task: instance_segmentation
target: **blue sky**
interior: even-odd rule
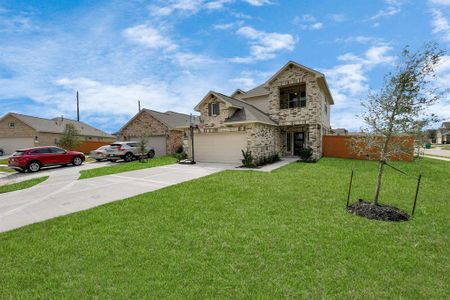
[[[44,117],[64,116],[70,118],[76,118],[75,91],[79,89],[82,120],[110,132],[117,130],[137,111],[137,100],[141,100],[144,107],[162,111],[171,110],[189,113],[210,89],[230,94],[237,88],[249,89],[264,82],[290,59],[325,73],[335,100],[331,116],[333,126],[357,130],[362,123],[354,116],[361,111],[360,102],[370,89],[378,89],[384,73],[391,69],[403,47],[408,44],[415,50],[428,41],[437,41],[444,50],[450,46],[450,0],[373,0],[369,1],[305,0],[204,0],[128,1],[7,1],[0,1],[0,115],[12,111]],[[436,85],[447,87],[450,80],[450,57],[446,56],[441,64]],[[446,96],[432,109],[443,118],[450,119],[450,97]]]

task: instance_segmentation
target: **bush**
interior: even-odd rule
[[[303,161],[307,161],[311,159],[313,152],[312,148],[308,147],[300,149],[299,156]]]
[[[180,161],[186,159],[187,159],[188,155],[183,151],[181,152],[176,152],[174,155],[174,157],[178,160],[176,161]]]
[[[241,149],[243,156],[244,159],[242,161],[244,167],[250,168],[255,167],[254,159],[252,153],[252,152],[247,149],[246,151],[242,150]]]
[[[184,153],[184,151],[183,146],[179,146],[176,150],[175,153],[179,154]]]

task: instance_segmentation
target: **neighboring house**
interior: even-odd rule
[[[294,62],[290,61],[262,85],[248,91],[236,90],[230,97],[217,92],[211,91],[196,105],[195,110],[201,113],[200,123],[194,134],[194,160],[210,162],[239,163],[242,158],[242,150],[249,149],[256,159],[277,153],[283,156],[299,155],[300,149],[307,147],[311,147],[313,151],[313,157],[317,159],[322,156],[322,135],[330,132],[330,105],[334,104],[333,99],[328,87],[324,74]],[[186,130],[185,148],[191,156],[191,143],[189,131]]]
[[[147,109],[142,109],[118,131],[118,137],[122,140],[129,140],[139,141],[143,138],[145,138],[148,145],[154,147],[156,156],[158,156],[175,153],[178,148],[182,147],[183,141],[183,130],[177,129],[179,127],[186,127],[190,125],[191,119],[190,115],[170,111],[164,112],[160,112]],[[191,117],[194,122],[198,123],[198,117]]]
[[[348,130],[344,128],[335,128],[337,129],[332,129],[332,134],[339,136],[346,135],[348,135]]]
[[[436,140],[437,144],[450,144],[450,122],[443,122],[440,128],[437,129],[436,136]]]
[[[67,124],[73,124],[79,133],[82,143],[81,147],[88,150],[97,146],[114,141],[115,137],[109,134],[91,126],[83,122],[67,119],[62,117],[51,119],[47,119],[9,112],[0,119],[0,147],[5,149],[5,153],[11,153],[18,149],[39,146],[52,146],[57,145],[65,129]]]

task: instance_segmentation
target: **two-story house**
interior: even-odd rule
[[[440,128],[437,129],[436,134],[436,142],[439,144],[450,144],[450,122],[443,122]]]
[[[294,62],[290,61],[262,85],[248,91],[236,90],[230,97],[217,92],[211,91],[196,105],[195,110],[201,113],[200,124],[193,132],[195,161],[211,162],[239,163],[242,158],[242,150],[250,149],[256,159],[276,153],[285,156],[297,155],[302,147],[311,147],[313,151],[313,157],[317,159],[322,156],[322,135],[330,132],[330,105],[334,104],[333,99],[327,84],[324,74]],[[192,142],[190,133],[186,129],[184,144],[185,149],[191,155]]]

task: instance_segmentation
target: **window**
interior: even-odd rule
[[[280,88],[280,109],[288,109],[302,107],[306,107],[306,87],[305,83],[300,85],[292,86],[288,87]]]
[[[15,128],[15,122],[10,122],[9,124],[9,128],[13,128],[11,129]]]
[[[56,147],[51,147],[53,148],[49,148],[51,153],[60,154],[64,154],[66,151],[63,149]]]
[[[326,102],[325,101],[324,107],[325,113],[328,114],[328,106]]]
[[[211,116],[216,116],[220,114],[220,108],[219,103],[209,103],[208,106],[208,115]]]
[[[51,152],[49,148],[42,148],[38,149],[31,151],[32,154],[47,154],[51,153]]]
[[[286,139],[286,152],[291,152],[291,132],[287,132]]]

